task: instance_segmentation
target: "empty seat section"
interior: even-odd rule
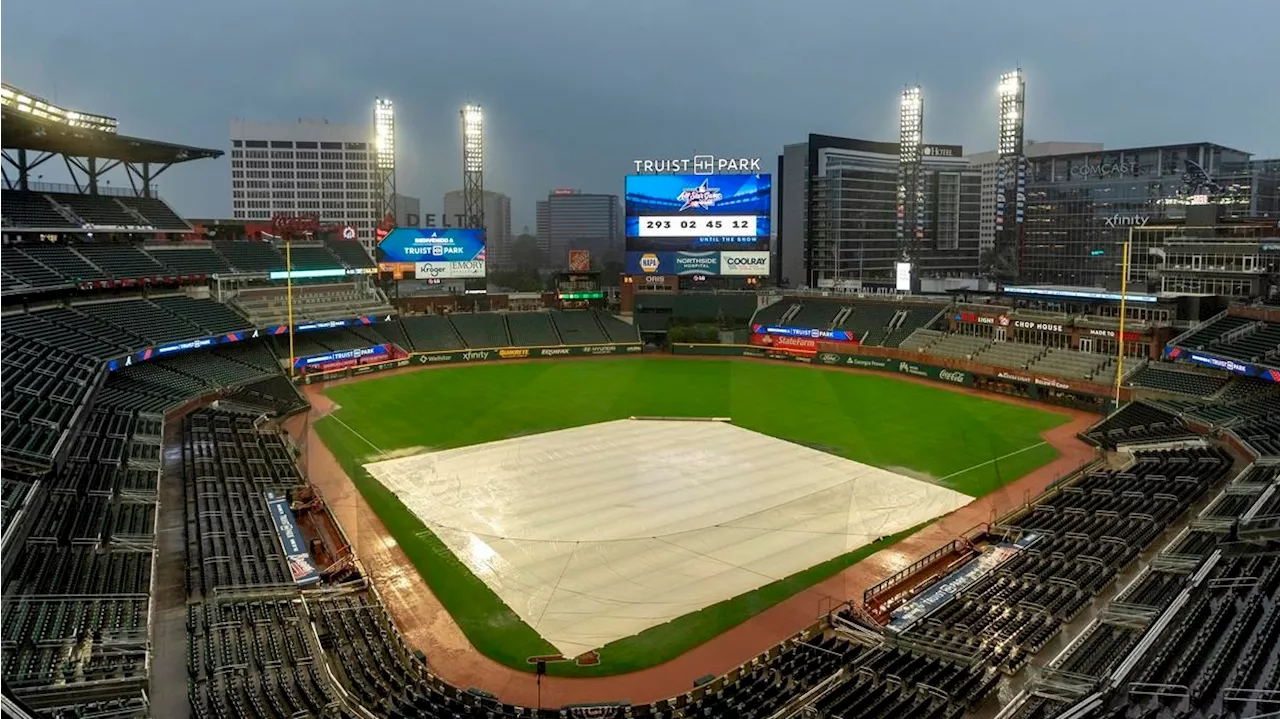
[[[135,216],[112,196],[63,193],[46,193],[53,202],[68,208],[88,226],[98,229],[119,229],[139,227],[147,227],[148,223],[142,218]]]
[[[202,329],[204,333],[210,335],[251,328],[250,323],[243,317],[237,314],[226,305],[211,299],[198,299],[182,295],[155,297],[152,302],[167,311]]]
[[[1163,368],[1153,365],[1145,365],[1126,380],[1130,386],[1147,388],[1197,397],[1207,397],[1221,390],[1228,382],[1229,378]]]
[[[78,227],[78,223],[72,222],[62,215],[46,195],[36,192],[4,189],[0,206],[4,227],[12,227],[42,229],[72,229]]]
[[[172,274],[229,274],[232,270],[225,260],[210,247],[203,248],[153,247],[145,248],[150,255],[159,262]]]
[[[325,245],[344,265],[354,268],[375,268],[376,264],[358,241],[352,240],[331,239],[325,241]]]
[[[123,279],[128,278],[152,277],[168,274],[167,270],[157,261],[134,245],[118,244],[81,243],[75,247],[79,253],[114,277]]]
[[[506,326],[502,316],[494,313],[458,313],[447,316],[458,335],[469,348],[481,348],[504,347],[511,345]]]
[[[283,271],[285,262],[283,256],[272,243],[244,240],[215,240],[213,244],[217,251],[235,271],[242,273],[268,273],[274,271]]]
[[[550,316],[553,321],[563,343],[571,345],[604,343],[610,341],[601,325],[597,321],[595,313],[588,310],[582,311],[551,311]]]
[[[149,224],[157,229],[164,230],[191,231],[190,225],[185,221],[162,200],[154,197],[117,197],[117,201],[128,208],[133,210],[148,220]]]
[[[621,343],[640,343],[639,331],[636,326],[618,318],[611,314],[600,310],[592,310],[601,326],[606,333],[610,342]]]
[[[513,312],[505,314],[510,334],[511,344],[517,346],[544,346],[561,344],[551,320],[550,314],[546,312]]]
[[[109,279],[107,274],[73,250],[70,245],[33,243],[23,245],[22,250],[33,259],[57,272],[70,281],[78,282]]]
[[[203,337],[207,334],[202,328],[146,300],[128,300],[78,305],[73,309],[107,323],[116,325],[150,341],[154,344],[158,344]]]
[[[440,351],[460,349],[465,346],[462,340],[447,317],[439,315],[426,315],[424,316],[408,316],[400,318],[400,323],[408,338],[413,350],[420,352]]]
[[[59,273],[37,261],[23,252],[19,246],[13,246],[5,245],[0,256],[0,265],[5,273],[21,284],[34,288],[55,286],[67,284],[68,280]]]

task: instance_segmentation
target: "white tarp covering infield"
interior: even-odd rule
[[[952,490],[719,422],[622,420],[366,464],[366,469],[389,489],[525,622],[567,657],[575,656],[759,587],[961,507],[972,498]]]

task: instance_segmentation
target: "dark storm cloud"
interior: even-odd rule
[[[516,229],[533,222],[533,201],[555,186],[620,193],[621,179],[635,157],[688,156],[696,151],[769,157],[811,131],[892,140],[896,134],[896,96],[904,83],[920,82],[926,97],[925,140],[988,150],[994,145],[993,84],[997,74],[1019,63],[1028,75],[1028,134],[1031,138],[1100,141],[1112,146],[1209,140],[1270,156],[1280,155],[1280,84],[1274,69],[1274,28],[1280,26],[1280,3],[1264,0],[1209,3],[1174,0],[1082,2],[775,0],[644,0],[458,0],[454,2],[351,2],[286,0],[209,2],[43,0],[5,4],[0,29],[4,80],[71,106],[118,116],[125,133],[227,149],[228,120],[289,121],[322,116],[334,122],[368,122],[373,96],[393,97],[398,106],[400,191],[423,198],[424,211],[438,210],[442,193],[460,186],[459,106],[470,100],[485,105],[487,116],[487,187],[512,195]],[[175,168],[161,178],[162,193],[192,217],[230,214],[227,158]]]

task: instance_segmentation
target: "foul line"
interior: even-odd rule
[[[384,451],[361,434],[356,431],[334,414],[327,415],[341,425],[358,438],[367,444],[384,457],[389,457],[388,453]]]
[[[1046,441],[1042,441],[1035,444],[1013,451],[1009,453],[958,471],[940,478],[939,481],[943,481],[969,472],[976,469],[989,465],[994,464],[999,461],[1045,445],[1050,444]]]

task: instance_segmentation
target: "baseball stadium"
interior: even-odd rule
[[[1049,719],[1053,717],[1262,717],[1280,705],[1280,306],[1256,299],[1215,304],[1157,292],[1005,287],[982,293],[853,292],[623,281],[612,298],[594,272],[567,265],[559,291],[395,292],[396,279],[347,232],[310,214],[278,215],[263,227],[193,223],[151,190],[150,179],[169,166],[217,158],[221,151],[120,135],[113,121],[90,127],[19,109],[21,93],[6,86],[3,145],[19,176],[3,190],[3,717],[41,718],[814,719]],[[52,187],[28,175],[37,152],[120,164],[144,180],[133,192],[108,191],[90,162],[84,184]]]

